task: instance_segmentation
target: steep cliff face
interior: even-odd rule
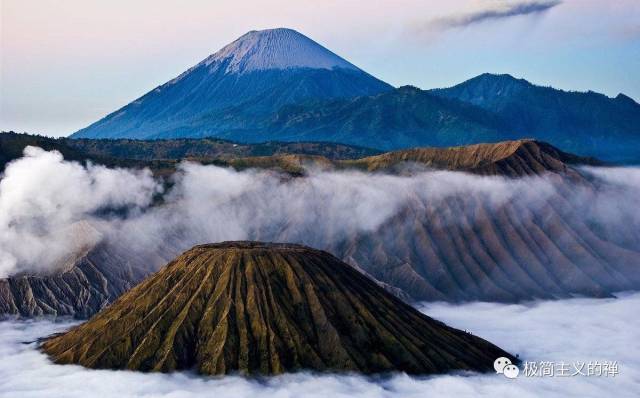
[[[105,244],[99,244],[89,250],[78,253],[63,269],[57,269],[45,274],[19,275],[0,279],[0,315],[24,317],[45,316],[71,316],[79,318],[86,318],[96,313],[132,287],[156,268],[147,263],[137,260],[133,253],[122,253]]]
[[[573,208],[567,198],[574,194],[569,190],[560,190],[555,194],[532,208],[518,203],[509,203],[496,207],[472,197],[453,196],[435,206],[416,199],[413,203],[374,232],[361,234],[338,244],[328,241],[320,246],[364,270],[379,280],[401,289],[414,300],[423,301],[443,300],[450,301],[468,301],[472,300],[514,302],[522,300],[559,298],[580,295],[595,297],[610,297],[613,292],[640,289],[640,240],[635,226],[629,225],[613,230],[588,222],[582,213],[589,210]],[[277,238],[285,239],[286,232]]]
[[[640,236],[636,225],[620,225],[613,229],[611,223],[603,223],[588,216],[591,212],[598,213],[603,199],[598,186],[601,182],[587,178],[575,164],[599,164],[596,160],[565,153],[550,145],[532,140],[520,140],[449,148],[421,148],[387,153],[357,160],[334,163],[334,167],[379,172],[401,172],[412,165],[440,170],[453,170],[488,176],[507,177],[516,181],[522,178],[546,178],[550,192],[540,199],[533,196],[496,205],[485,198],[453,193],[441,200],[431,201],[416,197],[400,212],[374,231],[359,233],[338,242],[330,236],[301,237],[294,224],[286,224],[275,237],[257,234],[257,238],[310,243],[332,253],[390,286],[398,288],[414,300],[436,300],[459,301],[479,300],[511,302],[530,299],[568,297],[575,295],[607,297],[616,292],[640,288]]]
[[[496,357],[510,355],[487,341],[447,326],[424,315],[388,293],[356,270],[327,253],[297,245],[248,242],[227,242],[197,246],[180,256],[89,321],[62,335],[50,338],[42,346],[56,363],[74,363],[89,367],[164,372],[194,368],[202,374],[273,374],[304,370],[375,373],[401,371],[416,374],[440,373],[458,369],[489,371]]]

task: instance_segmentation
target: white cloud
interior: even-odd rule
[[[543,177],[512,179],[476,176],[458,172],[426,171],[407,176],[351,172],[313,172],[306,178],[291,178],[269,171],[235,171],[231,169],[187,163],[181,165],[162,206],[149,206],[161,184],[153,179],[148,171],[115,170],[63,161],[59,153],[30,148],[25,157],[9,165],[0,184],[0,276],[23,271],[46,270],[59,263],[58,259],[76,250],[88,237],[96,240],[79,221],[88,221],[100,236],[116,247],[126,245],[128,253],[166,253],[171,257],[196,244],[242,239],[296,242],[327,249],[356,234],[375,231],[387,221],[408,207],[419,212],[426,207],[437,209],[447,200],[470,197],[497,207],[509,201],[532,210],[557,193],[553,180]],[[632,228],[640,228],[640,189],[636,183],[640,178],[640,168],[614,169],[586,168],[585,172],[596,177],[596,193],[575,186],[567,200],[573,216],[614,232],[622,224]],[[458,223],[462,214],[442,213],[445,222]],[[122,207],[129,211],[104,214],[99,209]],[[476,211],[474,205],[460,206],[471,219]]]
[[[398,176],[353,172],[313,172],[306,178],[289,178],[272,172],[254,171],[239,172],[218,167],[186,163],[181,166],[173,187],[166,197],[165,206],[153,208],[136,217],[102,226],[102,232],[111,237],[113,242],[124,242],[141,250],[154,253],[169,247],[175,255],[197,244],[231,240],[258,240],[296,242],[323,249],[329,249],[344,240],[361,233],[375,231],[387,221],[409,206],[438,206],[450,196],[474,196],[497,207],[511,200],[519,200],[528,206],[535,206],[554,192],[552,183],[544,178],[514,180],[497,177],[481,177],[460,173],[437,171],[424,172],[411,176]],[[447,215],[448,222],[457,222],[456,215]]]
[[[16,273],[47,270],[67,255],[71,248],[78,248],[92,243],[98,238],[97,234],[87,234],[87,228],[77,223],[92,218],[95,212],[106,208],[129,209],[143,208],[149,205],[153,195],[159,188],[148,170],[138,172],[92,165],[85,167],[77,163],[64,161],[60,152],[47,152],[35,147],[26,147],[24,157],[9,164],[0,182],[0,278]]]
[[[37,267],[48,267],[47,256],[78,243],[63,233],[87,218],[106,239],[119,241],[139,251],[166,249],[167,242],[178,241],[171,250],[180,250],[197,243],[230,239],[290,237],[313,242],[339,239],[354,232],[375,230],[409,203],[434,206],[453,195],[473,195],[497,206],[511,200],[532,207],[555,192],[553,184],[545,178],[506,179],[447,172],[423,172],[410,177],[350,172],[317,172],[306,178],[291,179],[271,172],[241,171],[183,163],[163,206],[149,207],[150,201],[159,186],[147,172],[113,170],[63,161],[59,154],[30,148],[25,157],[10,165],[0,185],[0,228],[11,233],[0,235],[0,258],[24,259],[26,266],[20,270],[32,269],[30,261],[38,259]],[[637,344],[640,319],[636,315],[640,293],[613,300],[582,299],[514,305],[480,303],[458,306],[437,303],[420,307],[429,315],[485,338],[527,360],[575,361],[618,360],[621,374],[615,378],[557,378],[508,380],[494,375],[454,375],[425,378],[398,375],[380,380],[351,376],[296,374],[256,381],[235,377],[208,379],[184,373],[169,375],[87,370],[76,366],[53,366],[31,345],[21,343],[67,328],[69,323],[0,321],[0,397],[146,396],[151,397],[214,396],[251,397],[255,396],[412,397],[435,396],[481,397],[510,396],[526,397],[549,396],[633,396],[640,388],[640,349]],[[638,209],[640,168],[584,168],[584,172],[594,176],[595,196],[576,189],[568,199],[584,219],[608,226],[639,225]],[[122,206],[135,210],[115,217],[97,214],[98,209]],[[581,212],[585,205],[594,211]]]
[[[69,327],[70,323],[53,323],[48,321],[0,322],[0,397],[84,397],[88,395],[103,397],[231,397],[235,398],[252,397],[386,397],[525,397],[635,397],[640,387],[640,347],[637,343],[640,320],[636,315],[640,300],[640,293],[622,295],[619,299],[578,299],[510,305],[479,303],[460,306],[434,303],[421,307],[423,311],[454,326],[471,331],[530,361],[618,361],[620,374],[613,378],[580,376],[561,378],[520,378],[512,380],[493,374],[450,375],[421,378],[399,374],[388,378],[378,379],[349,375],[344,376],[332,375],[292,374],[257,381],[238,377],[207,378],[185,373],[166,374],[146,374],[123,371],[88,370],[78,366],[53,365],[36,348],[36,343],[22,344]]]
[[[462,27],[489,21],[497,21],[520,16],[534,15],[546,12],[562,3],[560,0],[529,0],[521,1],[503,0],[495,1],[481,2],[477,8],[471,11],[461,12],[437,19],[433,22],[439,27],[453,28]]]

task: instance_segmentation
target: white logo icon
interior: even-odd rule
[[[519,368],[515,365],[511,364],[504,367],[503,372],[504,376],[508,378],[513,379],[517,378],[517,377],[519,373]]]
[[[516,365],[512,364],[511,359],[504,357],[498,357],[494,362],[494,368],[498,374],[504,374],[505,377],[512,379],[517,378],[519,373],[519,369]]]
[[[494,368],[496,371],[496,373],[502,374],[503,372],[504,367],[508,366],[506,365],[511,365],[512,363],[508,358],[504,357],[498,357],[494,362]]]

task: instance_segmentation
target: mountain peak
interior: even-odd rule
[[[93,368],[122,369],[164,372],[193,369],[202,374],[274,374],[306,370],[336,372],[384,373],[398,371],[414,374],[441,373],[454,370],[489,371],[495,357],[511,355],[494,345],[473,335],[449,327],[424,315],[391,295],[361,273],[326,252],[291,244],[224,242],[197,246],[180,256],[87,322],[60,336],[55,336],[44,343],[43,348],[57,363],[74,363]]]
[[[226,66],[225,73],[244,73],[258,70],[307,68],[316,69],[330,69],[338,68],[354,70],[359,70],[355,66],[306,36],[292,29],[284,28],[257,30],[250,31],[212,55],[202,62],[208,66]]]
[[[619,93],[615,98],[618,102],[636,106],[638,106],[638,103],[632,98],[622,93]]]
[[[512,75],[507,73],[494,73],[486,72],[477,76],[476,78],[491,79],[515,80],[522,80],[516,78]]]
[[[484,73],[466,81],[469,82],[480,82],[496,84],[505,85],[531,85],[531,83],[526,80],[521,78],[517,78],[509,74],[502,74]]]
[[[502,74],[484,73],[467,80],[455,86],[442,89],[435,89],[430,91],[437,95],[451,97],[476,105],[480,102],[484,101],[488,96],[495,98],[507,97],[533,86],[531,83],[524,79],[520,79],[508,74]]]
[[[366,73],[311,39],[292,29],[279,28],[259,31],[250,31],[168,82],[157,87],[146,94],[95,123],[75,133],[73,138],[154,138],[205,137],[232,138],[236,141],[265,141],[267,137],[262,132],[262,127],[272,115],[284,106],[299,102],[373,95],[392,90],[392,86]]]

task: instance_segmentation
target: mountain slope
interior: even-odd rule
[[[307,157],[269,158],[250,158],[242,160],[245,167],[278,167],[301,175],[308,166],[395,172],[412,171],[411,165],[424,166],[438,170],[454,170],[494,177],[469,183],[495,183],[505,176],[513,178],[506,192],[496,191],[496,195],[513,195],[512,199],[496,205],[485,195],[470,195],[453,191],[437,201],[418,194],[400,211],[375,230],[355,234],[339,241],[330,233],[324,234],[320,231],[301,233],[295,222],[284,220],[278,232],[255,231],[256,238],[310,244],[332,253],[383,282],[401,290],[413,300],[469,301],[474,300],[510,302],[575,296],[609,297],[616,292],[640,289],[640,238],[637,227],[630,219],[626,225],[613,225],[591,216],[601,213],[607,190],[616,189],[582,171],[580,164],[598,164],[596,160],[571,155],[546,144],[531,140],[514,141],[452,148],[423,148],[392,152],[357,160],[329,163]],[[533,183],[544,191],[541,198],[533,191],[523,196],[518,190]]]
[[[498,116],[512,133],[520,137],[529,137],[548,142],[566,151],[586,156],[594,156],[604,160],[619,161],[640,161],[640,105],[622,93],[614,99],[594,92],[568,92],[548,87],[536,86],[523,79],[516,79],[509,75],[484,74],[450,88],[433,90],[429,92],[442,97],[459,100],[477,106]]]
[[[509,137],[504,134],[500,120],[493,115],[477,107],[468,105],[458,101],[440,98],[415,87],[406,86],[379,95],[287,106],[280,110],[264,128],[272,139],[297,141],[320,140],[370,146],[380,149],[388,150],[419,146],[449,146],[483,142],[495,142]]]
[[[393,151],[357,159],[329,159],[323,156],[302,154],[286,154],[266,156],[230,158],[224,163],[238,170],[251,169],[273,169],[296,175],[303,175],[321,170],[359,170],[369,172],[383,172],[391,174],[405,174],[419,172],[426,169],[458,171],[481,175],[509,177],[514,178],[530,176],[546,176],[553,174],[581,181],[581,176],[574,166],[585,165],[602,165],[597,159],[576,156],[562,151],[546,143],[525,139],[520,140],[455,147],[435,148],[430,147]]]
[[[478,144],[458,147],[436,148],[418,148],[389,152],[359,159],[342,161],[343,167],[352,167],[374,171],[392,171],[404,165],[411,164],[422,165],[433,169],[471,172],[475,174],[514,177],[519,177],[554,173],[570,176],[577,177],[578,173],[570,166],[574,164],[591,165],[601,164],[596,159],[580,157],[561,151],[546,143],[533,140],[516,140],[485,144]]]
[[[522,200],[496,207],[479,198],[453,194],[436,203],[417,199],[374,231],[355,235],[342,242],[334,242],[328,236],[317,246],[329,251],[353,265],[361,268],[375,278],[400,289],[415,301],[482,301],[515,302],[524,300],[565,298],[577,296],[598,297],[612,297],[615,292],[640,289],[640,243],[636,225],[622,226],[616,229],[593,223],[582,213],[598,210],[593,207],[574,208],[571,200],[575,187],[558,185],[557,190],[550,198],[534,206],[526,206]],[[280,232],[275,238],[293,240],[297,235],[292,224],[291,229]]]
[[[99,232],[86,222],[75,223],[72,228],[78,237],[77,241],[90,241],[91,243],[79,247],[69,248],[69,255],[57,264],[52,264],[47,272],[20,274],[0,279],[0,316],[32,317],[37,316],[72,316],[78,318],[86,318],[99,311],[156,269],[153,262],[158,260],[153,254],[147,254],[142,262],[133,251],[120,249],[113,245],[101,241]]]
[[[498,196],[514,194],[513,199],[497,206],[480,195],[470,195],[453,191],[444,198],[431,201],[428,193],[417,195],[378,228],[338,238],[333,230],[300,228],[299,220],[283,218],[276,229],[270,223],[249,232],[249,239],[294,242],[313,246],[330,252],[387,285],[388,289],[409,300],[433,300],[462,301],[475,300],[512,302],[522,300],[547,299],[577,295],[608,297],[618,291],[640,289],[640,243],[639,228],[629,220],[614,226],[591,220],[589,216],[603,209],[603,181],[584,172],[578,165],[598,162],[562,152],[547,144],[531,140],[448,148],[421,148],[392,152],[355,160],[332,160],[325,157],[292,154],[258,157],[232,157],[215,163],[240,169],[255,168],[281,171],[304,178],[315,169],[412,174],[425,169],[461,171],[486,176],[476,182],[492,184],[498,181],[509,181],[510,190],[494,192]],[[63,267],[69,271],[40,275],[20,275],[0,281],[0,313],[27,316],[47,314],[90,316],[138,281],[196,242],[184,239],[182,230],[169,233],[170,238],[133,250],[123,247],[118,236],[108,239],[89,251],[72,252],[75,267]],[[544,199],[537,199],[537,195],[518,196],[517,188],[546,180]],[[290,178],[282,178],[294,184],[303,182]],[[153,165],[155,161],[150,159],[139,164]],[[28,137],[15,135],[22,143]],[[452,173],[447,178],[458,178]]]
[[[288,29],[273,29],[261,31],[251,31],[172,80],[156,88],[145,95],[90,126],[75,133],[73,138],[166,138],[215,136],[230,137],[229,132],[249,130],[255,127],[258,122],[284,105],[310,99],[340,98],[374,94],[390,90],[391,86],[369,75],[298,32]]]
[[[123,369],[165,372],[195,368],[201,374],[273,374],[304,370],[375,373],[399,371],[415,374],[442,373],[459,369],[489,371],[495,358],[510,355],[497,347],[475,336],[449,327],[424,315],[392,296],[360,273],[327,253],[297,245],[248,242],[228,242],[197,246],[183,254],[86,323],[45,342],[42,348],[58,363],[75,363],[94,368]]]
[[[105,256],[105,248],[99,247],[77,258],[66,270],[46,275],[21,275],[0,279],[0,314],[27,318],[47,315],[54,316],[72,316],[78,318],[87,318],[102,309],[145,277],[151,270],[125,266],[130,262],[127,258],[116,258],[110,253]]]

